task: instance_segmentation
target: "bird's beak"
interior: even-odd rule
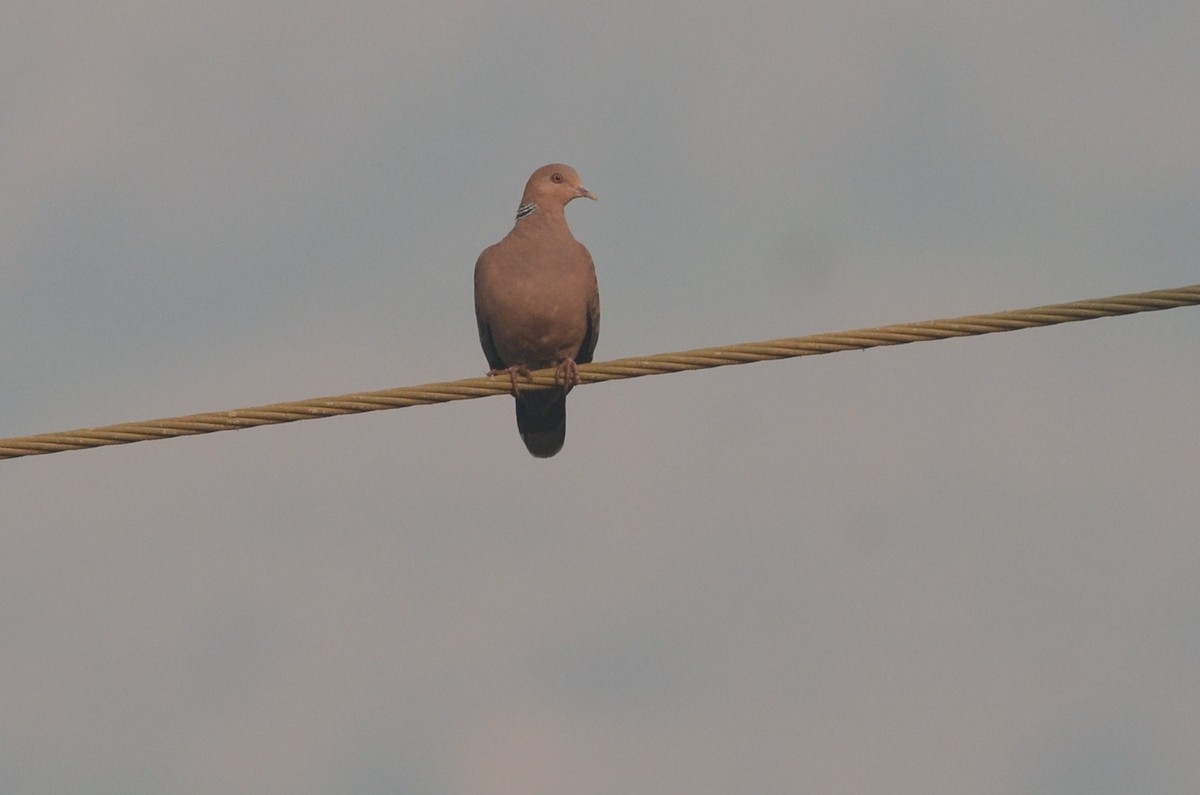
[[[587,198],[593,200],[598,200],[597,196],[582,186],[576,188],[578,196]]]

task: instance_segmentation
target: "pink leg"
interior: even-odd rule
[[[519,397],[519,390],[516,376],[520,375],[528,380],[531,376],[530,372],[527,366],[518,363],[507,368],[490,370],[487,375],[493,377],[504,374],[508,375],[510,379],[512,393],[514,397]]]
[[[571,358],[566,358],[557,365],[555,373],[555,380],[562,383],[564,388],[564,394],[569,393],[571,389],[581,381],[576,362]]]

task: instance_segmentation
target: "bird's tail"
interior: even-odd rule
[[[546,458],[553,456],[560,451],[565,441],[566,425],[565,394],[560,387],[545,390],[527,391],[516,399],[516,416],[518,428],[522,439],[529,452],[535,457]]]

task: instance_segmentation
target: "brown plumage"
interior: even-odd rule
[[[576,365],[591,362],[598,335],[600,314],[597,279],[591,255],[572,235],[565,219],[565,205],[577,197],[597,198],[583,187],[575,169],[561,164],[551,164],[536,170],[527,182],[514,226],[505,238],[484,250],[477,261],[474,274],[476,315],[481,344],[493,374],[506,372],[513,381],[518,429],[529,452],[536,457],[551,457],[563,447],[566,426],[565,397],[577,380]],[[519,391],[517,375],[533,369],[555,366],[563,386],[554,389]]]

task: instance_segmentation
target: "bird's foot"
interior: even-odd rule
[[[576,362],[571,358],[566,358],[557,365],[555,372],[555,381],[562,383],[564,390],[564,394],[569,393],[572,388],[581,382]]]
[[[488,377],[493,377],[505,374],[509,376],[511,387],[511,392],[514,397],[519,397],[519,389],[517,379],[518,374],[527,379],[531,379],[531,374],[529,369],[526,365],[517,364],[506,368],[494,369],[488,372]]]

